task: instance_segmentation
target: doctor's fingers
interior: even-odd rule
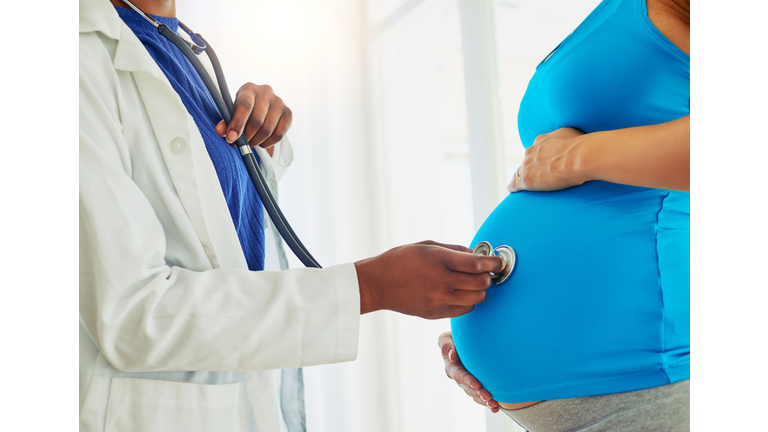
[[[487,257],[475,255],[469,253],[459,252],[447,251],[443,256],[443,263],[447,268],[456,272],[475,274],[486,274],[490,272],[500,272],[504,264],[502,258],[489,256]]]
[[[468,284],[464,284],[463,286],[453,289],[449,294],[450,298],[449,302],[453,305],[462,306],[473,306],[483,302],[486,300],[487,292],[486,290],[488,286],[472,289],[474,287]],[[488,276],[487,284],[490,285],[490,276]]]
[[[248,138],[250,146],[261,146],[265,148],[269,148],[281,140],[289,128],[292,122],[292,112],[283,104],[280,108],[270,104],[269,112],[261,128]],[[249,129],[246,125],[246,134]]]
[[[225,138],[231,143],[244,133],[247,124],[250,122],[253,130],[253,135],[261,127],[267,115],[271,102],[279,100],[280,105],[283,101],[277,97],[270,86],[266,85],[256,85],[252,83],[247,83],[240,88],[237,93],[234,104],[235,108],[232,119],[228,126]]]
[[[263,124],[269,111],[270,103],[269,99],[257,97],[255,93],[248,91],[244,91],[238,93],[235,103],[235,112],[231,121],[228,126],[227,137],[227,141],[233,141],[233,136],[236,138],[244,133],[246,140],[255,134]]]
[[[461,245],[446,244],[437,242],[430,240],[424,240],[415,244],[421,244],[426,245],[437,246],[456,251],[463,252],[470,252],[473,250],[469,248]]]

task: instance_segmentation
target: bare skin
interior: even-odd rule
[[[473,310],[474,306],[484,301],[486,297],[486,291],[490,285],[490,272],[499,272],[503,265],[501,258],[473,256],[470,249],[462,246],[442,244],[430,241],[397,247],[375,257],[355,262],[360,292],[361,314],[382,310],[390,310],[429,319],[435,319],[460,316]]]
[[[573,128],[563,128],[537,137],[532,146],[528,149],[518,174],[509,184],[508,189],[511,193],[524,190],[548,191],[562,189],[578,185],[590,180],[602,180],[623,184],[690,192],[690,115],[664,124],[587,134]],[[649,19],[660,32],[685,53],[690,55],[690,2],[686,0],[646,0]],[[487,406],[493,412],[498,412],[499,407],[512,410],[524,408],[542,402],[502,403],[496,402],[482,384],[464,368],[456,352],[451,332],[441,334],[438,342],[445,364],[446,374],[458,384],[476,403]]]
[[[264,147],[272,156],[274,149],[274,145],[281,141],[292,124],[292,112],[281,99],[277,96],[269,85],[258,85],[251,83],[246,83],[237,91],[235,99],[235,111],[231,122],[227,125],[223,120],[215,126],[215,131],[231,144],[244,134],[250,145]],[[175,0],[133,0],[132,3],[147,14],[163,17],[176,18]],[[113,5],[127,9],[131,8],[121,0],[110,0]]]
[[[690,192],[690,115],[686,117],[662,124],[585,134],[575,128],[562,128],[536,138],[533,145],[527,149],[523,162],[508,186],[508,191],[512,193],[525,190],[538,191],[552,191],[578,185],[591,180],[601,180],[615,183]],[[647,0],[648,16],[652,23],[672,42],[686,54],[690,54],[690,3],[685,0]]]
[[[133,4],[146,13],[157,16],[169,18],[175,18],[176,16],[175,0],[129,0]],[[120,0],[109,0],[113,5],[129,9],[131,8]]]
[[[355,262],[360,295],[360,313],[364,314],[380,310],[389,310],[430,319],[455,317],[469,312],[486,298],[486,290],[490,285],[490,272],[499,272],[504,264],[499,257],[483,257],[472,255],[467,247],[427,241],[398,247],[371,258]],[[232,122],[227,126],[223,121],[216,126],[217,132],[231,142],[244,132],[251,146],[259,145],[270,148],[280,140],[292,122],[291,112],[269,86],[260,86],[248,83],[237,92],[236,107]],[[176,17],[175,0],[133,0],[133,4],[146,13],[163,17]],[[117,7],[131,8],[119,0],[109,0]]]

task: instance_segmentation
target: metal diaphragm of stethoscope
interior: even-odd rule
[[[179,22],[181,29],[190,37],[191,41],[187,41],[165,25],[146,14],[128,0],[122,1],[154,26],[160,34],[176,46],[186,57],[200,76],[226,123],[230,123],[234,112],[234,102],[229,92],[220,62],[212,48],[199,33],[192,32],[187,26]],[[301,242],[285,218],[271,193],[267,187],[266,182],[258,168],[258,164],[247,140],[242,134],[236,142],[249,175],[268,214],[281,236],[300,261],[307,267],[321,267]],[[499,284],[505,281],[515,268],[515,251],[507,246],[501,246],[495,249],[487,242],[481,242],[473,249],[473,254],[487,256],[500,256],[505,264],[501,272],[491,274],[493,284]],[[209,55],[219,85],[217,89],[212,79],[198,58],[204,51]]]
[[[516,264],[516,255],[514,249],[508,246],[504,245],[494,248],[488,241],[481,241],[475,245],[472,251],[472,255],[487,256],[496,256],[501,257],[504,263],[502,270],[500,272],[496,273],[491,272],[491,280],[492,284],[497,285],[505,282],[514,271]]]

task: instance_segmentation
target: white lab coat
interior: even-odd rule
[[[247,265],[213,166],[197,128],[175,91],[137,38],[121,20],[107,0],[80,0],[80,118],[80,431],[248,431],[271,432],[280,430],[275,369],[348,361],[356,358],[360,308],[356,273],[353,263],[321,269],[297,269],[275,272],[250,272]]]

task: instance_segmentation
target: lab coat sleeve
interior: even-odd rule
[[[273,154],[270,159],[277,181],[281,180],[288,168],[293,163],[293,148],[291,143],[287,136],[274,146]]]
[[[252,272],[244,269],[222,268],[195,271],[166,262],[166,226],[131,176],[131,160],[123,145],[116,93],[117,80],[107,74],[85,72],[82,60],[87,55],[89,66],[109,59],[92,44],[84,46],[81,34],[81,57],[79,116],[80,210],[79,241],[80,282],[79,305],[81,319],[94,342],[112,365],[123,371],[242,371],[287,368],[354,360],[357,350],[359,318],[359,292],[354,264],[345,264],[323,269],[298,269],[276,272]]]

